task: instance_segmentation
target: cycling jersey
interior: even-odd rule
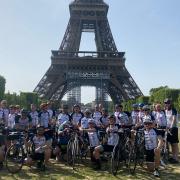
[[[52,118],[54,114],[53,110],[51,109],[46,110],[48,111],[50,119],[52,119]]]
[[[32,126],[35,127],[38,125],[39,121],[39,116],[38,118],[39,114],[37,111],[31,111],[29,114],[29,115],[31,118],[32,122]]]
[[[99,141],[98,137],[97,132],[88,132],[89,141],[90,147],[95,147],[99,145]]]
[[[168,128],[177,127],[177,122],[175,121],[172,125],[173,117],[173,116],[177,116],[177,111],[174,109],[170,109],[172,110],[165,110],[165,112],[167,120],[167,126]]]
[[[9,129],[13,129],[15,125],[15,120],[16,114],[9,114],[8,121],[8,127]]]
[[[167,121],[165,113],[163,111],[157,112],[159,111],[156,111],[152,114],[154,114],[155,122],[157,125],[157,127],[166,127],[167,125]]]
[[[92,117],[94,120],[96,125],[99,126],[101,124],[100,119],[102,115],[101,112],[97,111],[95,111],[92,116]]]
[[[120,112],[119,115],[119,125],[129,125],[129,119],[127,114],[123,112]]]
[[[44,128],[48,128],[49,124],[50,118],[48,111],[43,111],[39,113],[39,119],[40,125],[44,127]]]
[[[60,125],[65,122],[67,121],[71,121],[71,118],[69,114],[61,113],[58,115],[58,124]]]
[[[83,129],[88,129],[89,127],[88,120],[92,118],[83,117],[80,121],[81,127]]]
[[[136,125],[138,121],[139,111],[133,111],[131,112],[131,116],[133,123],[132,121],[133,125]]]
[[[100,118],[100,122],[105,126],[107,126],[109,123],[108,116],[103,116]]]
[[[151,150],[156,148],[157,146],[157,134],[155,130],[154,129],[150,129],[148,132],[148,130],[144,130],[145,145],[146,150]]]
[[[45,151],[39,147],[41,147],[45,145],[46,144],[47,138],[44,136],[40,137],[38,136],[34,136],[32,140],[34,144],[35,148],[35,149],[39,149],[35,151],[37,152],[35,153],[42,153]]]
[[[109,127],[111,126],[107,127],[106,132],[107,132],[109,136],[108,135],[108,140],[107,145],[114,146],[117,144],[118,144],[119,136],[117,133],[113,133],[118,131],[118,127],[117,126]]]
[[[16,116],[15,119],[15,124],[18,124],[19,129],[24,130],[26,130],[29,126],[30,121],[28,117],[24,119],[20,118],[22,117]]]
[[[116,123],[114,124],[119,124],[120,123],[119,116],[120,112],[116,112],[118,111],[114,112],[114,115],[116,119]]]
[[[75,112],[71,114],[72,124],[75,125],[79,125],[80,120],[82,119],[84,115],[82,114],[84,113],[79,112],[81,113],[75,113]]]

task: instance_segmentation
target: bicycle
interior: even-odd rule
[[[136,131],[136,135],[135,137],[134,144],[130,150],[129,154],[128,165],[129,172],[132,174],[134,174],[135,171],[138,164],[141,166],[143,166],[144,160],[144,153],[145,155],[144,146],[144,130],[142,129],[140,129]]]
[[[23,132],[12,132],[8,135],[8,139],[12,141],[15,141],[8,149],[5,156],[5,162],[7,170],[11,173],[18,173],[22,168],[24,164],[25,160],[26,157],[33,151],[34,147],[32,146],[28,148],[25,145],[26,134]]]
[[[111,172],[114,176],[118,173],[117,172],[119,169],[120,164],[125,163],[123,164],[127,165],[127,160],[129,152],[130,146],[129,138],[130,130],[128,129],[121,129],[117,132],[119,136],[118,144],[114,146],[111,158]]]

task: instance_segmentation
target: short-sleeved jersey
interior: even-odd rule
[[[138,121],[139,113],[139,111],[133,111],[131,112],[132,124],[135,125],[136,125]]]
[[[119,115],[119,125],[128,125],[129,123],[129,119],[127,114],[123,112],[120,112]]]
[[[83,113],[82,112],[78,113],[75,113],[75,112],[71,114],[71,120],[73,125],[79,125],[80,120],[84,117]]]
[[[158,136],[156,131],[154,129],[150,129],[148,132],[148,130],[144,130],[145,145],[146,150],[152,150],[156,148],[157,146],[157,136]]]
[[[99,145],[100,144],[99,141],[98,137],[97,132],[88,132],[89,141],[90,147],[95,147]]]
[[[71,116],[69,114],[61,113],[58,115],[58,124],[61,125],[63,123],[67,121],[71,121]]]
[[[105,126],[108,126],[109,123],[108,116],[103,116],[100,118],[100,122]]]
[[[44,127],[44,128],[48,128],[50,120],[49,112],[47,111],[41,111],[39,114],[39,121],[40,125]]]
[[[29,114],[29,115],[31,118],[32,126],[35,127],[38,125],[39,121],[39,113],[36,111],[31,111]]]
[[[165,110],[165,114],[167,119],[167,127],[170,128],[172,127],[170,126],[174,127],[177,127],[177,119],[176,115],[177,117],[177,113],[176,109],[172,109],[170,110]],[[176,119],[176,120],[172,125],[173,117],[174,115]]]
[[[154,111],[153,115],[155,120],[155,124],[156,123],[158,127],[162,127],[163,125],[163,127],[167,126],[167,121],[166,116],[164,112],[165,111],[159,111],[161,112],[155,111]]]
[[[15,120],[16,114],[9,114],[8,119],[8,124],[7,126],[9,129],[13,129],[15,126]]]
[[[15,125],[16,123],[21,130],[25,130],[29,127],[30,121],[31,120],[27,117],[24,119],[23,119],[19,116],[15,116]]]
[[[118,144],[119,136],[117,133],[113,133],[118,131],[118,127],[117,126],[109,127],[111,126],[107,127],[106,132],[107,132],[109,136],[108,135],[108,140],[107,145],[116,146],[114,145]],[[109,133],[109,130],[113,131]]]
[[[44,136],[40,137],[36,136],[34,136],[32,140],[34,144],[35,148],[36,149],[45,145],[47,140],[48,139]],[[45,150],[41,149],[36,152],[38,153],[43,153],[44,151]]]
[[[81,128],[84,129],[88,129],[89,127],[88,120],[91,118],[83,117],[80,121]]]

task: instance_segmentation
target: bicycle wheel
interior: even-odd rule
[[[74,140],[70,139],[67,146],[67,161],[68,165],[72,165],[72,157],[73,145],[73,141]]]
[[[169,149],[165,147],[162,149],[162,154],[161,152],[162,156],[161,154],[163,162],[166,164],[168,163],[169,157]]]
[[[115,176],[116,176],[119,166],[119,155],[120,151],[119,153],[119,147],[117,146],[115,146],[112,153],[111,162],[111,173]]]
[[[136,152],[137,154],[135,147],[132,147],[129,152],[128,163],[128,169],[131,174],[134,174],[137,164],[137,156]]]
[[[75,166],[78,165],[80,156],[80,154],[79,141],[76,139],[75,139],[72,146],[72,165],[74,170],[75,168]]]
[[[19,172],[22,168],[24,160],[24,150],[22,146],[18,144],[13,144],[13,146],[12,144],[8,150],[7,150],[5,159],[6,165],[7,168],[9,172],[14,173],[15,173]]]

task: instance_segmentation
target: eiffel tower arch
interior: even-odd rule
[[[69,22],[61,44],[59,50],[52,50],[51,65],[33,92],[37,92],[40,97],[52,100],[61,100],[65,94],[73,90],[82,86],[94,86],[96,89],[96,101],[103,104],[107,99],[107,95],[109,95],[115,104],[126,100],[133,99],[139,96],[143,95],[139,88],[128,71],[125,66],[125,52],[118,52],[110,27],[107,17],[109,6],[102,0],[75,0],[69,5],[70,15]],[[96,51],[79,51],[81,40],[82,32],[94,32],[95,36]],[[75,94],[80,97],[80,93],[77,94],[78,91],[70,94],[75,97]]]

